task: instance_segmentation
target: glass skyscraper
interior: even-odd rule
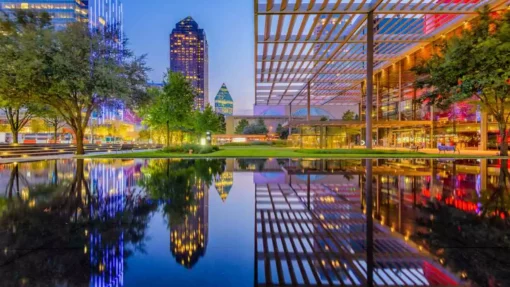
[[[120,0],[0,0],[0,10],[7,12],[17,9],[43,10],[48,12],[51,16],[53,20],[53,24],[58,28],[63,28],[67,24],[74,22],[86,22],[90,23],[91,27],[97,27],[109,25],[119,30],[121,36],[123,32],[122,28],[123,8]]]
[[[234,103],[232,98],[225,84],[224,83],[215,98],[215,109],[216,113],[221,114],[225,116],[232,116],[233,114]]]
[[[209,94],[208,87],[208,46],[205,31],[199,28],[198,24],[189,16],[176,24],[170,36],[170,71],[182,73],[191,84],[196,88],[197,96],[195,99],[195,108],[201,110],[208,104],[208,98]]]

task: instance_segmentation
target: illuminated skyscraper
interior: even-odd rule
[[[27,9],[38,11],[46,11],[51,15],[53,23],[57,28],[62,28],[69,23],[78,22],[86,22],[90,23],[91,27],[98,27],[108,25],[119,29],[119,33],[122,35],[123,6],[120,0],[34,0],[0,0],[0,11],[4,11],[8,12],[17,9]]]
[[[215,109],[216,113],[221,114],[225,116],[232,116],[233,114],[233,109],[234,103],[232,98],[225,84],[224,83],[215,98]]]
[[[205,31],[199,28],[198,24],[189,16],[176,24],[170,36],[170,71],[182,73],[191,84],[196,88],[197,94],[195,101],[195,108],[202,110],[208,103],[208,46]]]

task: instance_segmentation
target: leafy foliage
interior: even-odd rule
[[[419,101],[445,109],[456,103],[466,101],[473,101],[497,120],[502,140],[501,153],[507,156],[508,148],[506,131],[510,115],[509,111],[510,105],[510,54],[510,11],[494,16],[486,6],[480,13],[479,17],[472,22],[469,28],[463,30],[461,36],[456,36],[439,46],[440,53],[434,55],[428,60],[418,65],[413,69],[418,76],[414,86],[420,89],[426,89]]]
[[[245,119],[241,119],[235,129],[235,134],[243,134],[244,130],[249,124],[249,122]]]
[[[251,124],[244,128],[243,133],[243,134],[248,135],[263,135],[268,133],[268,130],[263,119],[261,118],[259,118],[255,123]]]
[[[150,104],[143,109],[142,114],[145,119],[145,123],[157,128],[166,128],[166,133],[167,146],[170,146],[170,130],[183,130],[191,127],[192,112],[194,103],[195,91],[192,86],[181,73],[169,72],[168,73],[162,90],[154,88],[149,90],[150,98]]]
[[[15,12],[14,17],[4,16],[0,15],[0,109],[2,109],[6,117],[13,135],[14,143],[17,143],[19,131],[27,125],[37,112],[39,107],[34,99],[41,84],[41,75],[44,71],[43,58],[45,51],[44,49],[51,38],[51,19],[49,13],[37,13],[30,11],[20,10]]]
[[[342,119],[342,120],[347,121],[351,121],[355,119],[355,113],[353,111],[349,110],[348,110],[343,114]]]

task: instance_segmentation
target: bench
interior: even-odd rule
[[[460,155],[460,150],[455,147],[457,146],[447,146],[442,145],[438,146],[439,153],[443,152],[446,153],[448,151],[452,151],[453,153],[458,152]]]
[[[418,152],[420,148],[421,147],[417,146],[413,145],[414,146],[410,146],[409,148],[411,151]]]

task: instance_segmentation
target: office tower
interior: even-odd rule
[[[205,31],[199,28],[198,24],[189,16],[176,24],[170,36],[170,71],[182,73],[191,84],[195,87],[197,94],[195,101],[195,109],[203,110],[208,103],[208,46]]]
[[[108,25],[117,28],[122,36],[122,28],[123,8],[120,0],[51,0],[47,1],[31,0],[0,0],[0,11],[10,12],[17,9],[39,11],[46,11],[51,15],[53,23],[57,29],[64,28],[67,24],[75,22],[81,22],[90,23],[91,27],[98,27]]]
[[[215,109],[216,113],[221,114],[225,116],[231,116],[233,115],[233,111],[234,103],[232,98],[225,84],[224,83],[215,98]]]

